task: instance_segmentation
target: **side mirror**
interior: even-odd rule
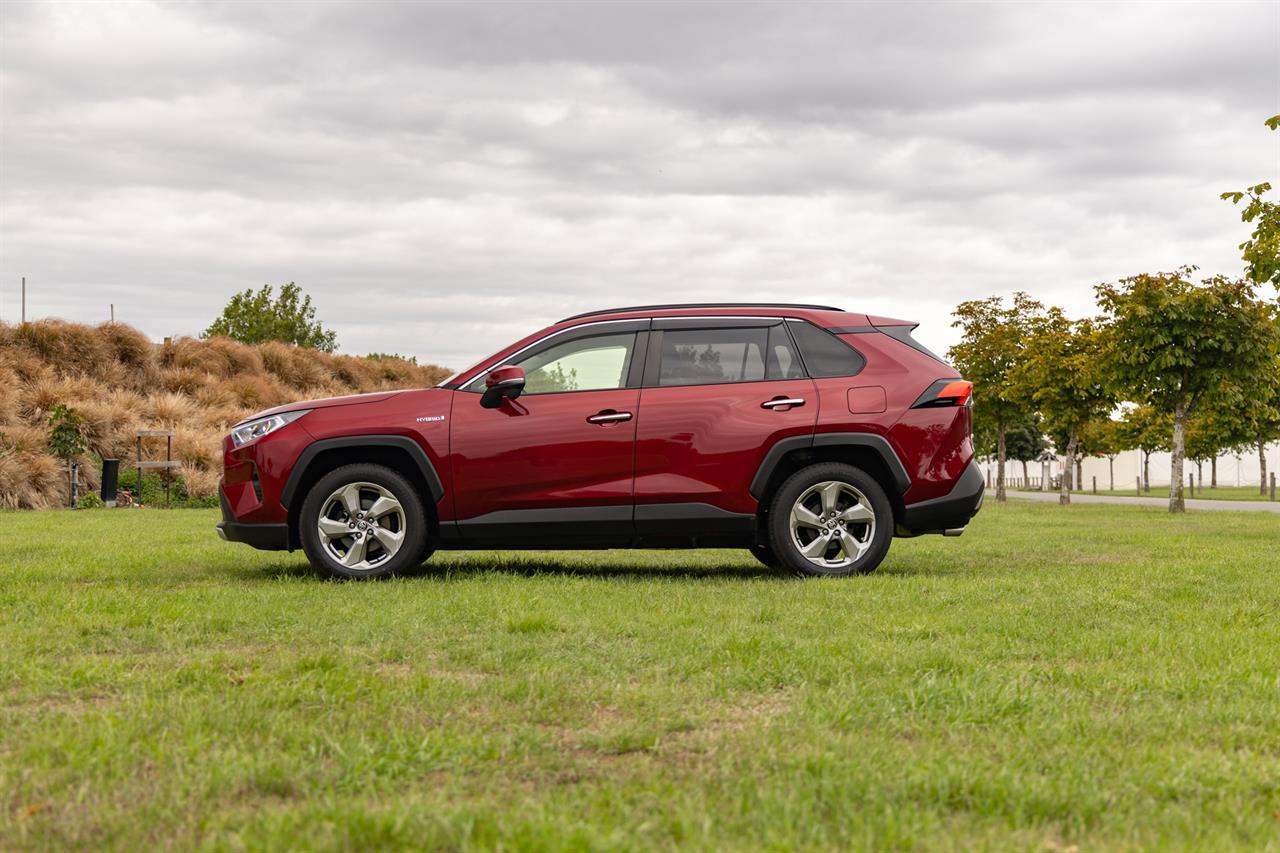
[[[481,405],[486,408],[498,408],[504,399],[517,399],[523,391],[525,384],[525,375],[522,367],[506,365],[494,369],[486,376],[485,383],[486,388],[481,398]]]

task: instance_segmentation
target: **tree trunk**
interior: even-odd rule
[[[1183,473],[1185,450],[1185,432],[1187,416],[1187,407],[1185,403],[1181,402],[1175,406],[1174,421],[1171,449],[1171,476],[1169,506],[1169,513],[1185,513]]]
[[[1115,455],[1108,456],[1109,462],[1109,491],[1115,492],[1114,475],[1114,467]]]
[[[1006,452],[1005,435],[1002,423],[997,422],[996,426],[998,435],[997,444],[997,469],[996,498],[997,502],[1005,502],[1006,498],[1005,487],[1005,472]]]
[[[1077,490],[1084,491],[1083,484],[1083,454],[1079,454],[1074,457],[1076,461],[1076,476],[1074,482],[1075,487]]]
[[[1267,495],[1267,471],[1265,451],[1265,441],[1260,438],[1257,445],[1258,449],[1260,466],[1260,495],[1264,497]]]
[[[1068,433],[1068,445],[1066,449],[1066,464],[1060,488],[1060,492],[1059,499],[1060,505],[1067,505],[1071,504],[1070,487],[1071,460],[1075,457],[1075,450],[1077,442],[1075,430],[1071,429]]]
[[[1026,489],[1029,488],[1029,477],[1027,464],[1027,460],[1021,460],[1021,463],[1023,475],[1022,488]]]
[[[1150,485],[1149,466],[1150,452],[1145,450],[1142,451],[1143,459],[1143,492],[1150,492]]]
[[[1217,453],[1211,460],[1211,488],[1217,489]]]
[[[1196,460],[1197,474],[1197,483],[1199,488],[1203,488],[1203,460],[1201,459]]]

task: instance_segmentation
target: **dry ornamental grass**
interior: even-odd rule
[[[383,390],[431,387],[450,374],[447,369],[403,359],[332,355],[275,342],[252,346],[225,338],[179,338],[159,346],[141,332],[123,324],[83,325],[52,319],[15,326],[0,322],[0,508],[47,508],[63,505],[66,491],[66,466],[47,451],[47,417],[57,404],[72,406],[84,419],[82,430],[89,451],[81,461],[81,484],[88,489],[97,485],[98,458],[119,458],[124,468],[134,463],[136,432],[143,429],[174,429],[174,458],[182,464],[178,472],[189,497],[206,497],[215,493],[221,462],[221,441],[230,426],[259,410],[296,400]]]

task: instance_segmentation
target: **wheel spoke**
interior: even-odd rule
[[[822,506],[824,513],[833,513],[837,511],[840,496],[843,490],[843,484],[838,482],[832,482],[825,485],[821,490],[821,496]]]
[[[318,524],[319,530],[327,541],[337,538],[351,535],[352,531],[349,527],[347,522],[339,521],[325,517],[320,517]]]
[[[874,514],[870,507],[863,503],[858,503],[842,512],[838,517],[840,521],[864,523],[874,520]]]
[[[373,534],[385,551],[388,557],[393,556],[399,549],[404,539],[404,531],[393,531],[382,528],[373,528]]]
[[[386,496],[379,496],[372,505],[367,512],[368,517],[375,519],[380,518],[387,514],[400,509],[400,505],[394,498]]]
[[[365,560],[368,541],[368,537],[362,537],[354,540],[351,547],[343,558],[342,563],[345,567],[352,568]]]
[[[830,540],[825,536],[820,536],[817,537],[808,545],[801,548],[801,553],[807,558],[811,560],[815,560],[823,558],[828,549]]]
[[[341,494],[341,499],[347,512],[352,519],[356,518],[358,513],[362,512],[360,497],[360,486],[357,484],[353,484],[346,487]]]
[[[845,558],[849,560],[856,560],[861,554],[863,550],[863,546],[853,535],[846,531],[841,531],[838,533],[841,550]]]
[[[793,523],[799,525],[820,530],[824,529],[823,525],[818,516],[802,504],[797,503],[792,511],[792,517]]]

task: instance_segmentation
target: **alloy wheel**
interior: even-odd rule
[[[827,570],[844,568],[855,562],[871,547],[875,531],[876,517],[870,500],[857,488],[842,481],[825,481],[809,486],[795,502],[790,513],[790,530],[793,544],[810,563]]]
[[[400,501],[387,488],[368,482],[346,484],[336,490],[323,502],[317,522],[320,543],[330,557],[345,568],[357,570],[372,570],[391,559],[403,545],[406,529],[406,516]]]

